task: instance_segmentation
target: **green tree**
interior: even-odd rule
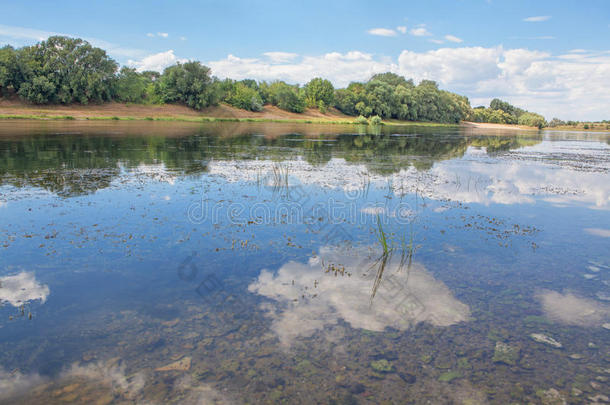
[[[19,50],[20,69],[23,80],[19,87],[18,94],[25,99],[37,103],[70,103],[77,102],[85,104],[91,102],[101,102],[110,100],[112,96],[112,88],[118,66],[115,61],[109,58],[104,50],[92,46],[85,40],[58,36],[54,36],[36,45]]]
[[[226,99],[229,104],[235,107],[251,111],[262,111],[263,107],[263,102],[258,92],[255,88],[249,87],[246,83],[238,82],[233,87]]]
[[[134,68],[122,67],[117,77],[115,91],[115,100],[123,102],[142,103],[148,100],[148,93],[150,90],[150,85],[154,82],[150,79],[150,75],[139,73]]]
[[[531,126],[540,128],[542,128],[548,125],[544,117],[538,114],[534,113],[526,112],[519,117],[518,124],[521,125]]]
[[[163,102],[168,103],[182,103],[192,108],[198,109],[202,109],[208,106],[217,104],[219,100],[218,87],[214,85],[214,81],[210,74],[210,69],[197,61],[178,63],[165,69],[163,73],[157,82],[156,90]]]
[[[327,105],[332,105],[334,96],[334,88],[330,81],[320,78],[314,78],[304,86],[305,100],[308,107],[317,107],[319,102],[322,101]]]
[[[13,47],[9,46],[6,46],[0,49],[0,96],[9,94],[9,92],[16,92],[20,84],[21,83],[17,58],[17,53]]]
[[[276,106],[281,109],[288,111],[299,113],[304,112],[306,106],[304,100],[300,95],[299,88],[297,85],[293,86],[281,81],[276,81],[268,85],[265,83],[265,87],[261,85],[261,93],[265,93],[266,102]]]

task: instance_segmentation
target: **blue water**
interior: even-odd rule
[[[455,128],[385,127],[374,134],[357,127],[254,124],[151,124],[21,123],[1,122],[0,127],[0,399],[8,403],[201,403],[384,403],[547,403],[604,401],[610,376],[610,136],[605,134],[542,132],[486,133]]]

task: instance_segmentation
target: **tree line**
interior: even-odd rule
[[[542,127],[547,125],[543,116],[520,109],[498,99],[493,100],[489,108],[479,107],[472,109],[467,97],[439,89],[436,81],[424,80],[417,85],[412,81],[393,73],[376,74],[366,82],[353,82],[343,89],[335,89],[330,81],[322,78],[314,78],[303,86],[289,84],[282,81],[267,81],[220,79],[213,77],[210,69],[196,61],[178,63],[165,69],[162,74],[151,71],[139,72],[132,68],[119,66],[104,50],[93,46],[84,40],[59,36],[53,36],[35,45],[16,49],[10,46],[0,47],[0,96],[17,96],[28,102],[39,104],[101,103],[108,101],[157,104],[168,103],[180,103],[195,109],[201,109],[224,102],[241,109],[260,112],[267,103],[287,111],[301,113],[307,108],[318,108],[322,113],[333,107],[345,114],[359,117],[357,121],[366,122],[368,117],[373,123],[385,119],[455,123],[464,120],[528,125]]]

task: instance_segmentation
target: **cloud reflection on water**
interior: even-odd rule
[[[597,327],[610,320],[610,306],[590,299],[579,297],[570,292],[562,293],[548,290],[544,290],[535,295],[540,302],[545,316],[551,320],[564,324],[588,327]]]
[[[0,277],[0,303],[7,302],[13,306],[18,307],[30,301],[39,300],[43,303],[45,302],[50,292],[49,287],[38,282],[32,272],[23,272],[10,276]]]
[[[249,291],[267,297],[276,303],[263,305],[272,319],[272,329],[284,346],[290,346],[298,337],[308,337],[325,328],[343,321],[349,323],[351,327],[381,332],[388,327],[404,330],[420,322],[425,322],[438,326],[449,326],[470,319],[470,308],[457,299],[443,282],[434,278],[421,264],[415,263],[409,269],[400,267],[399,260],[388,260],[383,278],[371,303],[371,295],[376,271],[371,269],[375,262],[373,258],[358,255],[368,249],[351,249],[339,250],[324,246],[317,257],[310,259],[308,263],[288,262],[275,273],[268,270],[262,270],[257,280],[250,284]],[[334,271],[326,272],[329,266],[342,270],[335,275]]]

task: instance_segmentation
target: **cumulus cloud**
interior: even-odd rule
[[[438,326],[447,326],[470,320],[470,308],[455,298],[447,286],[435,278],[421,264],[414,264],[409,271],[399,266],[399,260],[389,260],[374,298],[371,298],[376,276],[375,261],[369,257],[359,257],[358,253],[367,249],[352,249],[340,250],[330,247],[323,247],[318,256],[307,263],[288,262],[275,273],[263,269],[257,279],[249,287],[249,291],[270,298],[275,304],[263,306],[272,320],[272,329],[277,335],[282,345],[290,346],[300,337],[307,337],[334,325],[343,320],[353,327],[382,332],[387,327],[404,330],[420,322],[426,322]],[[337,269],[344,269],[343,273],[335,275],[334,270],[326,273],[327,266],[332,264]]]
[[[448,41],[456,43],[461,43],[464,41],[460,38],[452,35],[445,35],[445,39]]]
[[[277,63],[284,63],[292,61],[299,56],[295,53],[283,52],[267,52],[263,54],[263,55],[267,56],[272,62]]]
[[[547,21],[552,17],[550,16],[533,16],[525,18],[524,17],[523,21],[528,22],[542,22]]]
[[[260,80],[283,80],[293,83],[304,83],[315,77],[322,76],[329,79],[337,86],[345,86],[352,81],[366,80],[375,74],[390,71],[396,71],[398,67],[395,63],[389,60],[376,60],[371,54],[358,51],[352,51],[344,53],[333,52],[317,56],[301,56],[290,54],[290,60],[286,60],[286,54],[280,55],[287,61],[280,63],[275,52],[270,58],[269,53],[265,54],[265,58],[242,58],[230,54],[224,59],[207,62],[207,65],[211,67],[215,75],[223,78],[228,77],[238,80],[248,78],[254,78]]]
[[[570,325],[585,326],[600,326],[610,319],[610,306],[595,301],[590,299],[579,297],[571,293],[561,293],[548,290],[538,292],[537,297],[541,304],[543,311],[548,318],[557,322]]]
[[[422,27],[418,27],[411,29],[410,33],[414,36],[430,36],[431,34],[425,27],[421,26]]]
[[[180,59],[176,57],[173,50],[168,50],[168,51],[150,55],[145,57],[140,60],[129,60],[127,64],[133,67],[138,71],[148,71],[148,70],[161,72],[167,67],[177,63],[178,62],[182,63],[188,61],[185,59]]]
[[[50,292],[49,287],[38,282],[32,272],[22,272],[18,274],[10,276],[0,277],[0,303],[6,302],[15,307],[18,307],[30,301],[39,300],[43,303],[45,302]]]
[[[442,87],[468,96],[475,105],[487,105],[492,98],[499,97],[529,110],[539,112],[550,118],[557,116],[567,119],[590,120],[607,119],[607,106],[610,102],[610,51],[596,51],[578,50],[556,55],[540,51],[520,48],[508,49],[497,47],[471,47],[443,48],[422,52],[403,50],[397,60],[358,51],[343,53],[333,52],[321,55],[297,56],[293,54],[269,52],[260,58],[242,58],[233,54],[224,59],[205,62],[212,68],[215,75],[237,79],[252,78],[263,80],[279,79],[295,83],[304,83],[314,77],[321,76],[328,78],[337,86],[346,86],[351,81],[366,81],[374,74],[388,71],[397,73],[416,80],[428,79],[437,81]]]
[[[80,35],[35,29],[25,27],[5,25],[0,24],[0,44],[5,40],[13,45],[25,45],[44,40],[51,36],[66,36],[76,38],[81,38],[89,42],[94,46],[99,47],[105,50],[110,54],[115,56],[132,57],[140,57],[144,55],[145,51],[138,49],[126,48],[119,45],[95,38],[88,37],[84,37]]]
[[[399,26],[395,28],[397,29],[396,30],[401,33],[404,34],[408,33],[407,32],[407,27],[405,26]]]
[[[369,29],[367,32],[372,35],[390,37],[395,36],[398,34],[393,29],[381,28],[372,28],[374,29]]]

